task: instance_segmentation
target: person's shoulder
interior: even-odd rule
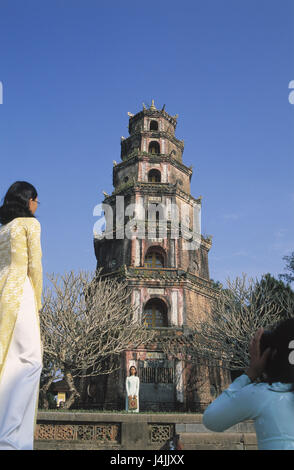
[[[252,382],[246,386],[247,390],[251,391],[249,392],[261,393],[263,394],[269,391],[270,391],[270,385],[266,382]]]
[[[258,381],[254,381],[252,382],[247,375],[247,374],[244,373],[233,381],[231,385],[233,386],[233,385],[237,384],[242,387],[240,390],[244,389],[263,390],[268,388],[269,384],[266,382]]]
[[[22,218],[27,221],[27,223],[31,224],[32,225],[40,226],[40,223],[38,219],[34,217],[24,217],[26,218]]]
[[[39,221],[39,220],[34,217],[20,217],[20,223],[21,223],[28,227],[33,228],[40,229],[41,225]]]
[[[23,217],[16,217],[8,223],[6,224],[9,229],[10,227],[12,231],[18,233],[19,233],[19,230],[25,228],[25,222],[27,218]]]
[[[16,217],[10,222],[8,223],[25,223],[23,222],[30,223],[36,223],[36,221],[39,225],[40,223],[36,217],[32,216],[27,216],[29,217]]]

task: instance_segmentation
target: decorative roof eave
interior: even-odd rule
[[[205,238],[202,234],[201,237],[201,244],[208,252],[211,248],[212,244],[212,235],[206,236]]]
[[[162,238],[156,237],[151,234],[153,229],[155,233],[155,227],[157,226],[157,222],[145,221],[137,221],[137,222],[133,219],[134,222],[133,227],[136,227],[137,223],[140,224],[140,230],[144,230],[145,234],[148,234],[146,238],[148,241],[152,240],[159,243],[167,239],[174,238],[175,236],[174,228],[170,220],[164,221],[161,226],[164,231],[166,236]],[[192,232],[190,228],[184,226],[183,224],[179,223],[179,238],[186,240],[191,244],[191,249],[196,250],[200,248],[209,251],[211,247],[211,242],[201,235],[201,239],[197,234],[192,241],[190,241]],[[124,230],[125,224],[110,229],[103,232],[103,236],[94,232],[94,243],[104,243],[110,240],[117,240],[116,235],[117,231],[121,236],[121,230]],[[136,235],[136,230],[133,230],[134,236]]]
[[[190,194],[185,192],[180,189],[178,184],[166,183],[142,182],[136,181],[132,181],[123,184],[117,188],[113,191],[112,195],[106,196],[103,202],[110,202],[114,201],[115,196],[120,195],[131,195],[135,192],[140,192],[146,194],[155,193],[159,191],[161,195],[166,195],[166,194],[178,196],[186,202],[192,202],[198,205],[202,205],[202,196],[195,198]]]
[[[133,133],[129,136],[125,138],[121,138],[121,145],[122,147],[126,145],[129,140],[133,140],[135,138],[139,136],[144,136],[148,137],[152,134],[157,134],[157,136],[155,137],[154,135],[154,138],[164,138],[168,139],[171,141],[182,150],[184,149],[184,139],[180,140],[178,139],[173,135],[165,131],[151,131],[141,130],[141,131]]]
[[[161,110],[157,109],[154,104],[154,100],[152,100],[152,104],[148,109],[143,102],[143,110],[138,113],[134,115],[132,113],[128,113],[130,119],[129,121],[130,125],[137,120],[140,119],[146,115],[147,116],[155,117],[159,117],[163,116],[166,119],[176,128],[178,116],[177,114],[173,116],[169,115],[165,110],[165,105],[163,106]]]
[[[125,265],[118,270],[104,274],[105,277],[117,277],[128,281],[129,287],[173,287],[176,285],[179,287],[186,288],[214,299],[218,296],[219,292],[212,284],[212,282],[189,272],[176,268],[150,268],[127,266]]]
[[[130,156],[119,163],[115,163],[115,166],[113,167],[113,171],[116,172],[120,169],[134,164],[135,162],[144,160],[148,159],[149,162],[156,163],[167,162],[184,172],[189,176],[193,175],[193,171],[191,166],[188,167],[178,160],[173,158],[172,154],[151,154],[147,152],[141,151],[134,151]]]

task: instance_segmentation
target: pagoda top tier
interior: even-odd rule
[[[176,138],[175,131],[178,115],[172,116],[165,111],[165,104],[161,109],[157,109],[153,99],[151,106],[147,107],[143,103],[143,109],[136,114],[128,113],[129,119],[129,123],[128,127],[129,133],[128,137],[121,136],[121,157],[122,161],[128,160],[136,155],[142,154],[148,157],[157,157],[155,158],[170,157],[182,163],[182,156],[184,149],[184,141]]]
[[[163,119],[169,122],[169,126],[173,126],[173,132],[174,134],[177,123],[178,116],[177,114],[173,116],[168,114],[165,110],[165,104],[161,109],[157,109],[154,103],[153,99],[151,104],[148,108],[143,102],[143,108],[139,113],[135,114],[128,112],[129,120],[129,131],[130,135],[138,131],[139,126],[143,130],[145,126],[141,126],[140,123],[143,122],[145,117],[149,118],[149,120],[153,118],[158,120],[158,119],[162,120]]]

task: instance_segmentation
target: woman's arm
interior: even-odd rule
[[[139,377],[137,377],[136,386],[136,395],[138,398],[139,392]]]
[[[245,373],[239,377],[218,397],[208,406],[203,415],[203,424],[209,429],[213,431],[219,432],[223,431],[236,424],[245,420],[254,419],[258,412],[258,404],[255,399],[257,396],[253,387],[257,386],[251,383],[249,378]]]
[[[245,374],[239,377],[212,403],[208,407],[204,413],[203,418],[203,424],[209,429],[215,431],[222,431],[238,423],[248,419],[254,419],[261,411],[266,403],[265,389],[261,388],[261,384],[251,384],[251,380],[255,380],[261,373],[264,369],[270,351],[270,347],[260,356],[260,339],[263,333],[263,328],[260,328],[255,334],[250,343],[249,349],[250,355],[250,364]]]
[[[130,396],[130,392],[129,388],[130,384],[127,376],[126,381],[126,390],[127,396]]]
[[[32,283],[35,293],[38,312],[42,306],[41,300],[43,283],[42,262],[41,264],[42,254],[40,237],[41,233],[41,228],[40,224],[38,220],[34,218],[28,218],[26,221],[27,237],[28,259],[28,275]]]

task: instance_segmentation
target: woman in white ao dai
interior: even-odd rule
[[[126,378],[126,411],[133,412],[139,412],[139,377],[137,377],[137,371],[135,366],[130,367],[130,374],[131,375]],[[129,397],[136,397],[137,399],[137,408],[135,409],[129,409]]]

